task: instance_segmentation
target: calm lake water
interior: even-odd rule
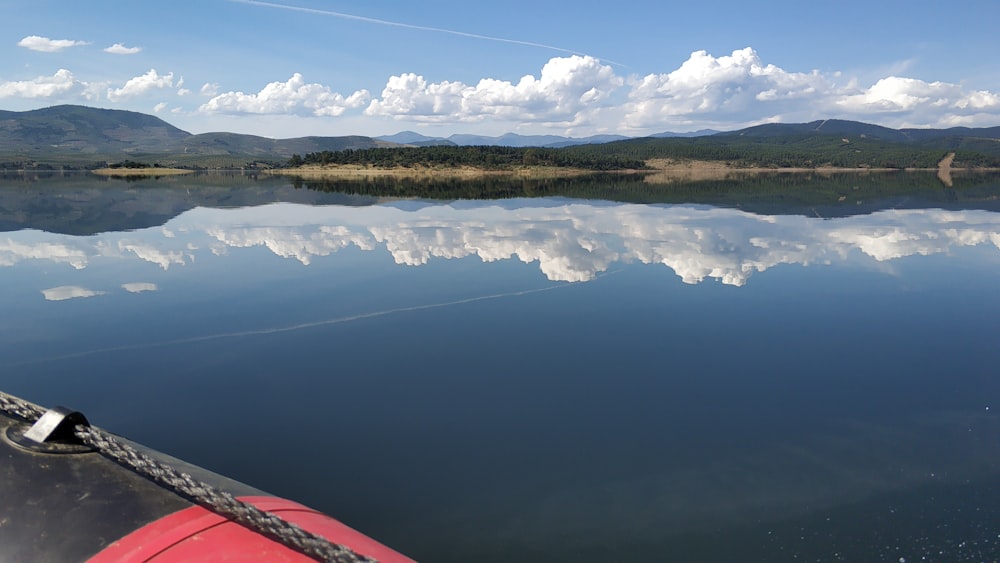
[[[63,404],[82,411],[99,426],[241,481],[313,506],[421,561],[974,561],[1000,558],[1000,180],[979,177],[945,189],[935,177],[870,176],[792,180],[788,177],[657,188],[633,181],[496,186],[500,200],[460,199],[468,185],[435,186],[445,200],[402,199],[421,186],[294,185],[287,180],[223,176],[129,182],[88,178],[5,176],[0,186],[0,389],[43,405]]]

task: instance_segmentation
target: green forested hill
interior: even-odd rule
[[[361,136],[278,139],[231,133],[210,133],[194,135],[177,128],[154,116],[135,112],[64,105],[23,112],[0,111],[0,168],[46,168],[59,167],[82,168],[102,166],[108,162],[128,160],[184,167],[241,167],[257,161],[269,161],[278,165],[297,153],[379,147],[392,144]]]
[[[89,154],[146,151],[151,152],[169,150],[191,135],[154,116],[134,112],[65,105],[24,112],[0,111],[0,153],[17,153],[29,155],[80,152]]]
[[[644,161],[657,159],[721,161],[733,166],[773,168],[790,167],[934,168],[948,153],[955,152],[955,167],[1000,167],[1000,128],[894,129],[866,123],[832,119],[799,124],[769,124],[702,137],[642,138],[558,148],[488,146],[484,147],[455,146],[409,147],[361,136],[278,139],[224,132],[193,135],[149,114],[66,105],[24,112],[0,111],[0,169],[44,168],[94,168],[121,161],[191,168],[231,168],[293,165],[308,162],[373,165],[382,167],[423,165],[497,168],[525,165],[541,165],[604,170],[641,167]]]
[[[908,138],[902,131],[876,125],[846,120],[829,119],[797,124],[775,123],[756,126],[716,135],[722,137],[735,136],[739,137],[770,138],[812,136],[834,136],[864,138],[889,142],[907,142]]]
[[[1000,127],[985,129],[956,128],[943,130],[913,129],[898,130],[870,124],[843,120],[824,120],[801,124],[769,124],[702,137],[640,138],[597,144],[578,145],[562,148],[460,147],[451,146],[313,153],[294,157],[289,164],[359,164],[377,167],[410,166],[421,164],[432,166],[456,166],[463,165],[496,168],[532,164],[605,170],[642,167],[643,163],[655,159],[715,161],[738,167],[757,168],[934,168],[950,153],[955,153],[954,167],[1000,167]]]
[[[307,137],[287,139],[273,139],[250,135],[227,133],[207,133],[191,136],[182,141],[181,146],[185,154],[220,155],[245,155],[262,158],[274,158],[286,159],[295,154],[325,151],[341,151],[351,149],[364,149],[387,146],[391,144],[361,136],[327,137]]]
[[[936,135],[927,130],[915,135],[907,130],[895,130],[863,123],[830,120],[805,124],[769,124],[733,132],[694,138],[643,138],[597,145],[575,146],[564,149],[577,154],[608,155],[645,160],[656,159],[682,159],[718,161],[741,167],[801,167],[934,168],[948,153],[955,152],[955,165],[961,167],[1000,167],[1000,128],[969,130],[969,135],[953,135],[953,130],[940,130]]]
[[[798,124],[773,123],[756,126],[730,132],[716,134],[721,137],[730,136],[754,137],[823,136],[835,136],[863,138],[896,143],[931,143],[949,138],[985,138],[1000,139],[1000,127],[981,128],[956,127],[945,129],[920,129],[914,128],[894,129],[872,124],[846,120],[828,119]]]

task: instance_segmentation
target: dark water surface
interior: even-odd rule
[[[855,189],[843,178],[783,211],[772,192],[736,202],[646,203],[560,197],[431,201],[389,198],[357,189],[326,193],[273,180],[218,179],[191,186],[149,181],[125,185],[76,178],[43,182],[5,181],[0,199],[0,389],[43,405],[64,404],[85,412],[94,423],[172,455],[317,508],[422,561],[922,561],[992,560],[1000,556],[1000,218],[993,209],[1000,191],[994,182],[959,191],[906,192],[884,187],[886,204],[842,200],[836,189]]]

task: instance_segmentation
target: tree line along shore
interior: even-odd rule
[[[992,139],[964,139],[930,144],[889,142],[865,137],[809,136],[747,137],[732,135],[691,138],[644,138],[600,144],[578,145],[556,148],[532,147],[442,145],[386,147],[318,151],[284,158],[278,156],[232,157],[223,162],[190,161],[166,155],[149,156],[152,162],[137,156],[118,162],[105,161],[91,165],[61,167],[89,170],[108,176],[156,176],[201,170],[248,169],[307,177],[431,176],[466,177],[497,175],[536,177],[570,176],[595,173],[666,174],[699,174],[766,171],[923,170],[1000,169],[1000,144]]]
[[[428,175],[444,175],[462,177],[486,174],[517,175],[538,177],[612,172],[649,174],[698,175],[759,171],[932,170],[967,168],[983,169],[1000,168],[1000,158],[969,151],[914,147],[884,143],[859,143],[852,146],[844,139],[831,146],[796,147],[771,143],[754,143],[694,142],[690,140],[656,139],[649,142],[627,142],[557,148],[526,148],[491,146],[447,146],[380,148],[320,152],[293,156],[285,165],[271,171],[310,177],[417,176]]]

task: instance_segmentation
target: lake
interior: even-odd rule
[[[864,561],[979,560],[1000,557],[1000,178],[976,175],[945,187],[932,175],[767,176],[673,186],[618,179],[469,184],[305,183],[261,176],[213,175],[128,181],[76,175],[7,175],[0,178],[0,389],[43,405],[63,404],[84,412],[93,423],[169,454],[319,509],[421,561]],[[498,199],[469,199],[482,191]]]

